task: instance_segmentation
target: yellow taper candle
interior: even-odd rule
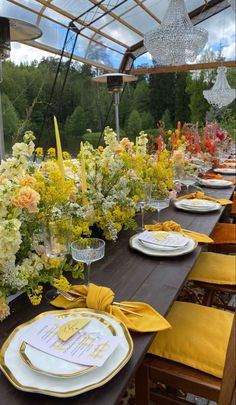
[[[84,153],[83,142],[81,142],[80,147],[80,152],[81,160],[80,158],[81,168],[81,183],[82,193],[84,194],[87,190],[86,173],[85,164]]]
[[[63,181],[64,179],[64,173],[63,158],[61,146],[60,136],[59,131],[57,120],[55,116],[54,117],[54,121],[55,135],[56,139],[57,155],[57,162],[62,175]]]

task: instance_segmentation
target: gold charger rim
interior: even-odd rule
[[[26,322],[17,326],[10,334],[4,342],[0,350],[0,368],[6,377],[12,384],[15,388],[21,391],[27,392],[38,393],[50,396],[59,397],[70,397],[78,395],[99,387],[105,384],[113,378],[127,363],[131,357],[133,352],[133,341],[127,328],[121,321],[111,314],[106,312],[87,308],[74,308],[76,309],[59,310],[45,311]],[[127,342],[129,349],[124,358],[120,363],[109,375],[105,377],[101,380],[95,383],[86,386],[82,388],[70,391],[64,392],[53,391],[45,389],[41,389],[36,387],[32,387],[19,383],[17,379],[9,369],[5,363],[4,357],[7,350],[13,338],[19,330],[28,325],[32,323],[36,320],[48,314],[68,315],[74,313],[85,312],[83,311],[88,311],[98,315],[100,314],[105,315],[111,318],[119,324],[123,330],[124,336]]]

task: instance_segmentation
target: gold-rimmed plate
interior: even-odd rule
[[[107,382],[121,370],[131,357],[133,350],[133,343],[127,328],[121,322],[111,315],[103,312],[87,309],[72,309],[68,310],[51,311],[43,313],[29,321],[19,326],[15,329],[4,343],[0,352],[0,368],[11,383],[19,390],[38,393],[58,397],[71,397],[101,386]],[[58,317],[68,317],[73,318],[75,315],[89,318],[90,316],[100,322],[102,321],[103,325],[107,324],[107,330],[111,333],[121,337],[121,342],[102,367],[97,367],[85,374],[69,378],[59,378],[56,376],[50,376],[39,373],[28,366],[22,359],[19,352],[26,333],[39,318],[48,314],[54,314]]]

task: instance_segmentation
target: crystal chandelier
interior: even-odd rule
[[[166,13],[160,26],[154,30],[147,32],[144,36],[144,44],[147,50],[159,65],[177,65],[186,64],[186,62],[194,62],[197,56],[205,45],[208,39],[208,32],[203,29],[194,27],[188,15],[184,0],[170,0],[170,2]]]
[[[234,11],[236,11],[236,0],[230,0],[228,1]]]
[[[233,101],[236,95],[236,90],[230,87],[226,77],[226,73],[227,71],[226,67],[221,66],[223,67],[218,67],[216,80],[212,89],[203,91],[203,94],[207,101],[211,104],[216,106],[220,108],[229,104]]]

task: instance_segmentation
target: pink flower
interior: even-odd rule
[[[19,189],[17,194],[13,198],[12,202],[15,206],[27,209],[29,213],[37,213],[38,211],[37,205],[40,199],[40,197],[39,193],[32,189],[32,188],[28,186],[24,186]]]

